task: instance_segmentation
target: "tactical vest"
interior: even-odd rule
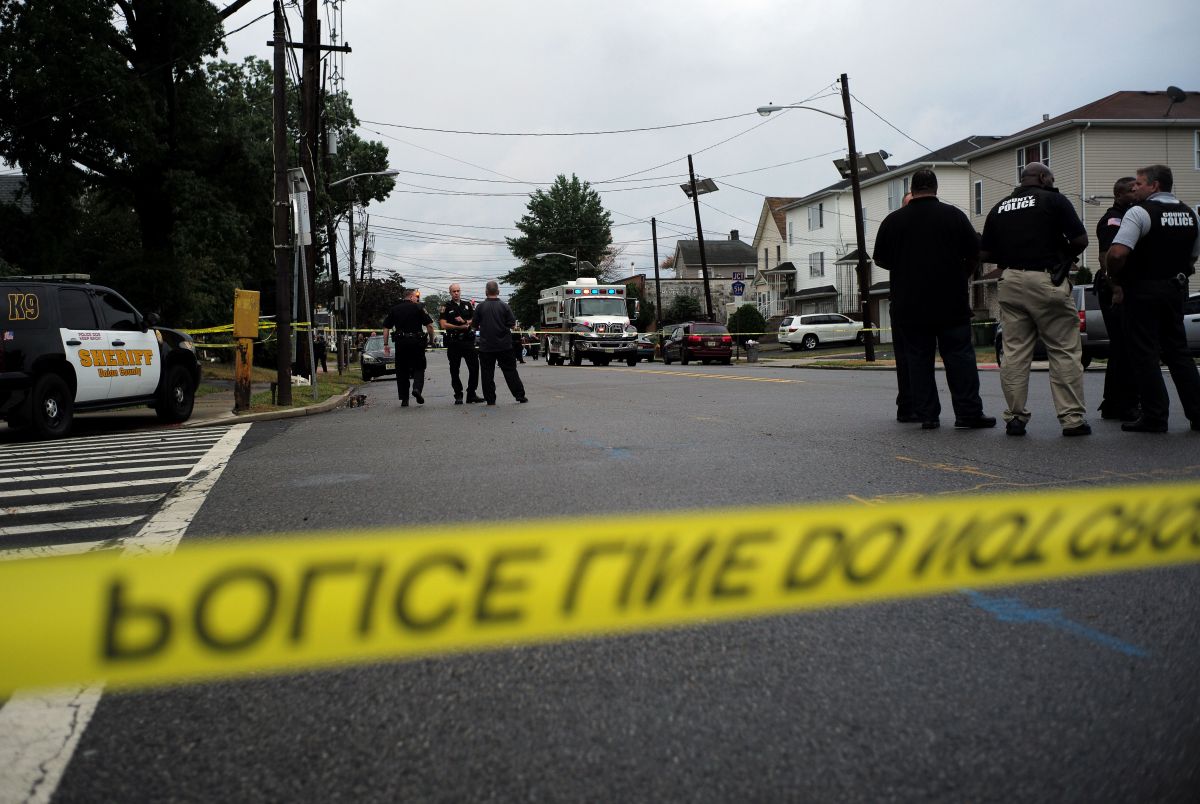
[[[1168,202],[1147,200],[1137,204],[1146,210],[1150,217],[1151,225],[1149,231],[1140,237],[1128,258],[1128,267],[1122,273],[1122,280],[1127,281],[1172,279],[1181,274],[1190,275],[1194,270],[1191,258],[1193,245],[1197,236],[1198,226],[1196,215],[1188,206],[1180,202]]]

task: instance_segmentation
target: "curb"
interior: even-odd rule
[[[237,422],[249,422],[275,420],[320,414],[334,409],[344,404],[350,395],[357,390],[357,386],[352,386],[340,395],[332,397],[323,402],[311,405],[280,410],[245,414],[238,414],[231,411],[215,417],[200,419],[192,419],[179,425],[184,428],[227,424]]]

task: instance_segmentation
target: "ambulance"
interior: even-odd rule
[[[597,278],[580,278],[562,285],[541,290],[538,301],[541,323],[539,330],[544,355],[551,365],[562,365],[567,362],[579,367],[584,359],[590,360],[593,365],[604,366],[615,360],[634,366],[638,362],[636,325],[631,324],[627,286],[621,284],[611,285],[599,284]],[[633,317],[637,317],[639,305],[638,300],[633,300]]]

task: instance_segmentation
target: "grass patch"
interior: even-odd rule
[[[234,362],[225,363],[219,362],[217,363],[201,363],[201,384],[206,380],[215,380],[234,381]],[[257,366],[251,366],[251,382],[272,382],[276,380],[278,373],[276,369]]]
[[[335,373],[323,374],[318,375],[316,400],[313,399],[312,387],[308,386],[291,386],[292,404],[288,406],[271,404],[271,392],[267,390],[252,394],[250,412],[255,413],[305,407],[325,401],[335,396],[339,396],[349,389],[362,384],[362,378],[356,370],[339,375]]]

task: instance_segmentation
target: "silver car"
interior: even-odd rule
[[[1200,354],[1200,293],[1194,293],[1185,301],[1183,321],[1189,349],[1193,354]]]

